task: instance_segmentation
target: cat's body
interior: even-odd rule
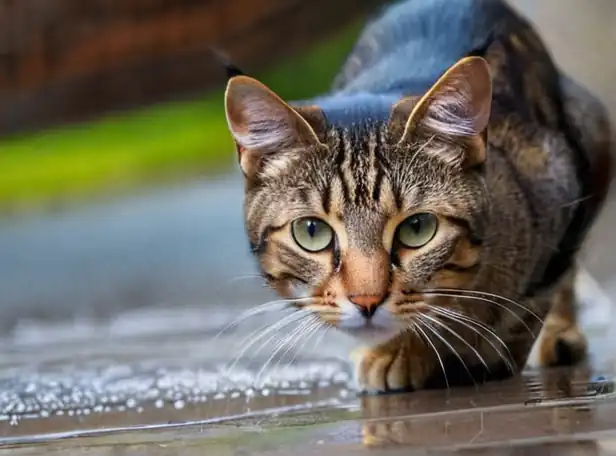
[[[609,184],[609,127],[602,107],[571,82],[563,92],[561,78],[532,27],[499,0],[409,0],[393,6],[367,27],[335,82],[332,93],[292,108],[259,83],[247,77],[232,78],[227,89],[227,115],[246,178],[245,212],[248,235],[265,277],[282,296],[301,299],[296,306],[356,336],[364,347],[357,352],[358,380],[364,388],[382,391],[458,384],[511,375],[523,366],[544,320],[552,307],[541,344],[541,363],[547,366],[581,359],[586,343],[577,327],[573,284],[577,252],[603,201]]]

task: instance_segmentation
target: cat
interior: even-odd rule
[[[586,358],[587,340],[577,324],[576,278],[578,253],[605,201],[611,179],[611,130],[604,107],[585,89],[559,72],[534,26],[502,0],[404,0],[387,7],[366,26],[334,82],[332,91],[312,100],[287,103],[257,79],[235,71],[227,84],[224,103],[228,127],[234,140],[245,185],[244,212],[247,236],[265,281],[299,311],[356,338],[359,347],[350,355],[356,367],[356,380],[361,390],[377,393],[457,386],[502,379],[521,371],[535,342],[539,344],[539,363],[543,366],[577,364]]]

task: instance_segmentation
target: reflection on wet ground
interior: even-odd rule
[[[591,349],[603,360],[592,369],[557,370],[528,374],[502,382],[474,388],[373,397],[357,397],[349,380],[345,341],[328,333],[302,346],[298,357],[293,350],[278,359],[268,359],[276,340],[256,345],[233,365],[244,338],[265,321],[250,318],[240,331],[225,333],[213,341],[220,328],[247,306],[273,298],[248,276],[254,272],[242,233],[240,180],[235,176],[67,212],[0,221],[0,310],[0,453],[80,455],[225,455],[352,454],[370,451],[379,454],[543,454],[616,454],[616,404],[614,390],[613,338],[608,337],[613,311],[608,302],[584,312],[583,322],[591,335]],[[512,2],[534,17],[565,70],[589,84],[616,113],[613,85],[616,61],[608,58],[616,39],[616,3],[610,0],[518,0]],[[616,265],[616,257],[604,246],[611,240],[616,213],[611,201],[595,232],[585,259],[593,275],[608,287]]]
[[[284,455],[301,448],[301,455],[353,454],[369,451],[379,454],[416,454],[454,452],[470,454],[612,454],[611,438],[616,440],[616,405],[613,380],[606,378],[591,378],[588,370],[581,367],[576,369],[531,373],[500,383],[495,383],[475,388],[370,397],[341,394],[347,388],[343,376],[338,384],[302,380],[277,387],[265,395],[263,391],[209,399],[204,403],[185,404],[181,420],[186,424],[179,426],[172,408],[158,410],[152,404],[122,412],[63,417],[59,420],[85,423],[89,421],[90,432],[57,441],[55,445],[43,447],[46,454],[135,455],[139,454],[224,455],[229,454]],[[155,426],[137,426],[130,432],[100,432],[111,424],[126,423],[131,415],[139,415],[138,419],[159,423]],[[41,454],[42,443],[32,439],[29,446],[20,446],[5,440],[5,450],[13,454]],[[46,420],[33,427],[37,431],[54,432],[54,427]],[[212,420],[212,413],[228,417],[224,419]]]

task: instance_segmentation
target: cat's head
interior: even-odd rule
[[[484,59],[470,56],[453,65],[423,96],[402,98],[391,106],[389,118],[384,121],[371,120],[344,126],[328,124],[327,113],[317,106],[292,107],[260,82],[243,75],[229,80],[225,100],[228,124],[237,146],[240,166],[245,176],[245,221],[249,240],[265,278],[280,295],[291,298],[313,298],[299,300],[297,306],[315,313],[330,324],[356,334],[379,335],[387,339],[407,327],[415,312],[426,310],[431,301],[421,292],[433,288],[471,288],[479,269],[487,199],[483,183],[487,125],[490,114],[492,90],[489,68]]]

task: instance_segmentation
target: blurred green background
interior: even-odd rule
[[[235,162],[231,139],[227,129],[223,110],[224,70],[220,66],[209,71],[218,71],[220,77],[205,90],[195,90],[188,95],[175,97],[174,87],[167,90],[171,96],[158,102],[138,100],[127,108],[117,109],[90,109],[84,121],[71,113],[69,121],[55,121],[52,107],[40,128],[13,128],[20,121],[11,119],[12,113],[7,113],[9,127],[0,137],[0,212],[74,201],[82,201],[87,197],[122,192],[145,184],[150,185],[182,179],[188,176],[205,175],[230,169]],[[337,24],[324,24],[325,30],[300,33],[286,55],[270,57],[268,64],[249,66],[248,72],[274,89],[279,95],[288,100],[303,99],[327,90],[362,27],[365,17],[362,6],[351,18]],[[263,45],[244,52],[247,61],[255,61],[253,54],[264,51]],[[33,113],[46,104],[44,96],[33,105]],[[11,81],[19,88],[19,75]],[[25,92],[35,92],[40,89],[26,87]],[[242,58],[233,62],[242,68]],[[28,74],[22,72],[21,79],[28,80]],[[252,74],[251,66],[259,69]],[[187,72],[192,69],[177,69]]]

